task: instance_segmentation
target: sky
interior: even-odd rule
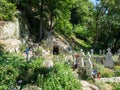
[[[96,4],[96,0],[89,0],[94,3],[94,6]]]
[[[94,5],[96,5],[96,0],[91,0],[89,1],[93,2]],[[99,1],[98,0],[98,2],[99,2]]]

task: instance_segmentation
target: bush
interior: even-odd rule
[[[18,72],[14,67],[10,65],[6,65],[5,67],[1,66],[3,67],[0,67],[0,76],[1,74],[0,82],[1,80],[0,85],[2,84],[3,86],[6,85],[8,86],[6,87],[12,86],[10,85],[15,85],[16,81],[16,77],[18,76]],[[1,85],[1,87],[2,87],[2,86]]]
[[[9,3],[5,0],[0,0],[0,20],[5,20],[9,21],[13,20],[13,16],[14,17],[16,13],[16,9],[15,5],[11,4],[13,3]]]
[[[0,52],[4,51],[4,44],[2,43],[0,43]]]
[[[26,44],[22,44],[20,47],[20,51],[23,52],[24,52],[26,48]]]
[[[1,65],[0,70],[0,76],[1,74],[0,83],[0,89],[2,90],[6,88],[8,90],[9,90],[11,85],[13,85],[13,87],[16,87],[16,85],[20,85],[21,88],[27,85],[27,84],[32,85],[36,85],[40,87],[44,90],[48,89],[49,90],[80,90],[81,86],[80,85],[79,79],[78,81],[75,76],[72,72],[72,69],[67,65],[61,62],[55,62],[54,67],[50,68],[47,68],[42,65],[43,61],[41,58],[37,58],[33,60],[30,62],[22,62],[24,61],[20,59],[22,59],[21,56],[19,57],[13,54],[7,53],[1,53],[0,58],[1,56],[1,61],[9,61],[6,63],[0,64]],[[19,83],[17,83],[21,80],[23,82]]]
[[[100,71],[101,75],[101,77],[111,77],[115,76],[114,71],[108,68],[105,68],[103,65],[99,64],[98,66],[97,64],[97,69]]]
[[[42,89],[45,90],[80,90],[81,87],[80,84],[79,80],[77,80],[72,72],[72,70],[67,66],[58,62],[59,63],[56,63],[54,67],[50,69],[44,69],[46,73],[44,75],[42,74],[40,75],[39,73],[37,80],[37,84],[41,86],[42,84]]]
[[[120,90],[120,83],[112,83],[113,89],[114,90]]]
[[[103,78],[104,77],[113,77],[114,76],[114,72],[110,69],[106,68],[105,67],[101,73]]]
[[[115,76],[120,76],[120,66],[114,66]]]

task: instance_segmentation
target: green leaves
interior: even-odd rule
[[[1,62],[4,62],[6,59],[6,61],[10,61],[8,63],[4,63],[4,65],[1,63],[0,64],[0,88],[1,90],[7,88],[9,90],[10,86],[13,86],[13,88],[17,85],[19,85],[21,88],[27,85],[28,84],[33,85],[33,84],[38,86],[42,88],[44,90],[79,90],[81,89],[81,85],[79,81],[80,80],[77,80],[73,73],[72,69],[66,64],[63,63],[65,62],[55,62],[53,67],[48,69],[41,63],[43,63],[43,59],[39,58],[37,58],[30,62],[23,62],[23,59],[19,60],[18,58],[20,58],[13,54],[7,53],[0,53],[0,57]],[[20,83],[18,83],[19,80],[23,81]],[[4,61],[3,59],[5,58],[5,60]]]
[[[42,89],[45,90],[49,90],[47,89],[52,90],[80,90],[81,88],[79,80],[77,80],[72,72],[72,69],[66,65],[63,65],[65,64],[61,62],[57,62],[53,68],[49,69],[49,71],[46,76],[45,74],[43,77],[40,75],[39,75],[37,80],[41,80],[36,82],[41,82],[41,83],[43,87]],[[42,80],[39,78],[43,78]]]
[[[5,0],[1,0],[0,3],[0,20],[5,20],[9,21],[13,20],[13,16],[14,17],[16,13],[16,9],[15,5],[14,5],[11,3],[9,3]]]

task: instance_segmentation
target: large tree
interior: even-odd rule
[[[95,31],[96,29],[96,35],[95,37],[93,46],[96,47],[96,44],[99,45],[104,48],[111,47],[113,50],[114,48],[114,51],[119,48],[120,39],[119,37],[120,33],[119,28],[120,30],[120,20],[119,22],[120,16],[120,12],[119,14],[120,6],[120,1],[118,0],[101,0],[99,4],[99,6],[98,4],[95,12],[96,18],[96,22],[95,27],[96,25]]]

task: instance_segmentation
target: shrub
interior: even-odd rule
[[[0,42],[0,52],[4,51],[4,44]]]
[[[120,76],[120,66],[114,66],[115,76]]]
[[[40,74],[39,76],[38,74],[37,83],[37,84],[41,86],[42,84],[42,89],[45,90],[80,90],[81,87],[80,84],[79,80],[77,80],[72,72],[72,69],[71,69],[67,66],[58,62],[59,63],[56,63],[54,67],[50,69],[44,69],[46,73],[43,74],[45,75]]]
[[[103,77],[113,77],[114,75],[114,73],[111,69],[105,68],[104,69],[101,73]]]
[[[16,81],[16,77],[18,76],[18,72],[14,67],[10,65],[8,65],[0,67],[0,76],[1,74],[0,82],[1,80],[0,84],[7,85],[8,86],[15,85]]]
[[[78,81],[75,76],[72,72],[72,69],[67,65],[61,62],[55,62],[54,67],[50,68],[47,68],[42,65],[43,61],[41,58],[35,58],[37,59],[30,61],[32,62],[22,62],[22,60],[18,58],[22,58],[20,57],[22,56],[18,57],[16,55],[8,53],[4,53],[0,55],[1,58],[6,60],[9,61],[8,63],[0,64],[1,65],[0,70],[0,88],[1,90],[7,88],[5,89],[9,90],[11,85],[15,86],[18,85],[18,81],[20,81],[21,79],[22,83],[20,84],[19,84],[21,88],[27,85],[27,84],[31,85],[35,84],[34,85],[40,86],[43,90],[49,89],[47,90],[80,90],[81,86],[80,85],[79,79]]]
[[[16,9],[15,5],[14,5],[11,3],[9,3],[5,0],[0,0],[0,12],[1,10],[0,15],[0,20],[5,20],[9,21],[13,20],[13,16],[14,17],[16,13]]]
[[[105,68],[103,65],[99,64],[98,66],[97,64],[97,69],[100,71],[101,75],[101,77],[113,77],[114,75],[114,71],[108,68]]]
[[[114,90],[120,90],[120,83],[112,83],[113,89]]]
[[[22,44],[20,47],[20,51],[23,52],[24,52],[26,48],[26,44]]]

